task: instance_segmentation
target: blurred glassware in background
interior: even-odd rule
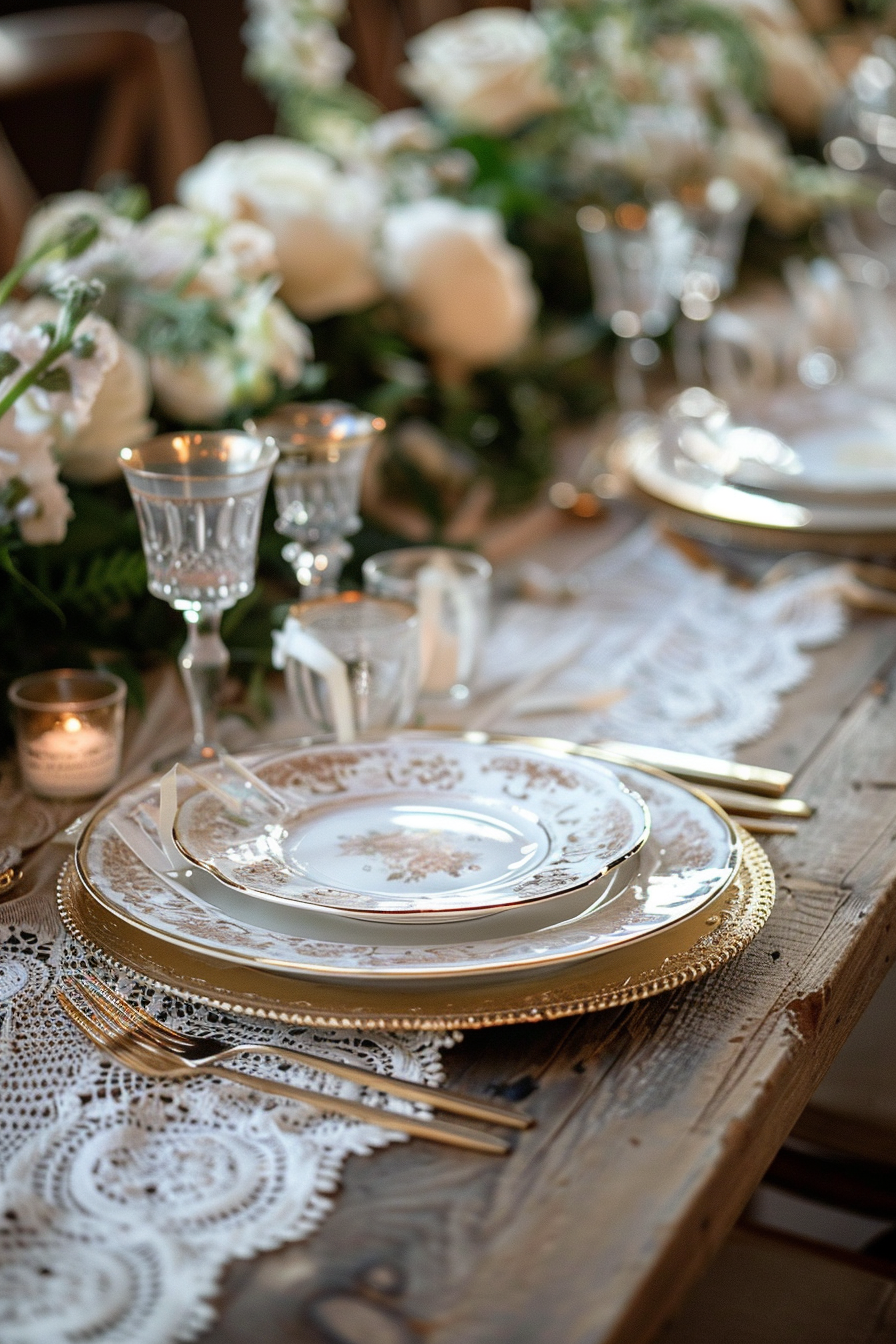
[[[339,401],[315,404],[289,403],[263,419],[245,424],[248,431],[280,450],[274,477],[274,489],[278,512],[277,530],[290,539],[281,553],[294,569],[302,593],[314,596],[336,593],[343,565],[352,554],[352,546],[345,540],[362,526],[358,512],[363,470],[371,445],[386,423]]]
[[[293,606],[283,630],[275,635],[275,666],[283,667],[293,712],[304,715],[316,727],[344,741],[357,734],[403,727],[410,720],[416,703],[419,677],[419,643],[417,614],[412,604],[350,592],[307,599]],[[350,707],[348,716],[337,700],[346,689]],[[320,655],[320,646],[335,658]]]
[[[487,633],[491,592],[492,565],[480,555],[447,548],[419,546],[379,553],[363,562],[364,589],[377,596],[402,600],[416,605],[420,624],[420,689],[423,700],[463,702],[469,698],[471,685]]]
[[[162,435],[120,453],[121,464],[136,509],[147,566],[149,591],[184,614],[188,636],[179,659],[194,724],[192,758],[211,759],[217,755],[217,707],[229,663],[229,653],[220,636],[221,615],[254,589],[259,531],[265,494],[277,454],[276,447],[242,432],[180,432]]]
[[[615,366],[614,383],[617,400],[624,410],[640,409],[646,403],[644,372],[658,363],[662,354],[656,338],[668,331],[674,319],[678,297],[694,251],[696,229],[682,206],[673,201],[664,201],[647,207],[634,203],[621,204],[611,215],[593,204],[579,209],[577,219],[583,238],[592,284],[594,311],[620,339]]]
[[[678,292],[681,314],[674,332],[674,362],[678,381],[685,386],[701,381],[702,373],[701,341],[703,324],[711,317],[719,299],[730,292],[736,281],[747,227],[755,205],[754,198],[745,193],[730,179],[720,177],[711,180],[704,188],[694,188],[694,199],[686,204],[688,218],[693,230],[693,246]]]

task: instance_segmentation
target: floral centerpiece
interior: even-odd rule
[[[142,189],[126,184],[57,198],[40,207],[25,231],[18,264],[0,286],[0,556],[11,596],[0,619],[7,677],[49,663],[107,662],[129,677],[142,656],[174,647],[178,635],[167,611],[148,597],[136,525],[117,472],[117,450],[162,427],[236,425],[288,398],[340,397],[387,418],[392,442],[369,501],[382,532],[368,534],[367,551],[395,538],[473,541],[488,512],[524,503],[550,470],[550,438],[559,423],[597,411],[610,397],[607,354],[614,337],[595,314],[576,215],[584,204],[612,211],[667,201],[698,210],[713,182],[730,182],[756,207],[760,242],[805,229],[828,204],[854,194],[856,177],[790,151],[784,126],[803,140],[839,88],[837,76],[787,0],[545,0],[532,12],[486,8],[437,24],[411,41],[402,78],[423,106],[385,114],[345,79],[353,58],[338,36],[343,0],[248,0],[248,65],[277,103],[284,135],[218,146],[180,181],[179,204],[149,211]],[[260,588],[229,614],[224,628],[257,706],[261,703],[272,618],[292,590],[272,528],[263,529]]]

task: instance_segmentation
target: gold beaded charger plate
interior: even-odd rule
[[[215,793],[198,788],[179,805],[173,835],[185,857],[246,897],[371,921],[416,924],[464,922],[532,906],[534,929],[583,912],[598,898],[594,885],[642,849],[651,823],[643,801],[598,759],[568,756],[560,763],[546,751],[522,742],[497,742],[403,733],[345,746],[323,745],[287,749],[256,764],[254,772],[280,806],[265,799],[258,817],[241,816]],[[554,914],[554,900],[575,891],[583,893],[577,907],[564,900]]]
[[[610,763],[618,777],[645,800],[651,813],[651,833],[635,860],[637,868],[625,887],[581,916],[528,933],[408,946],[388,942],[388,925],[377,944],[318,938],[296,929],[275,928],[251,921],[244,908],[234,913],[186,892],[145,866],[123,841],[115,825],[117,817],[145,823],[158,793],[158,781],[151,781],[121,794],[95,816],[81,837],[74,856],[78,875],[94,901],[112,915],[153,938],[215,960],[320,981],[404,987],[435,983],[457,983],[526,977],[586,961],[673,927],[703,910],[728,887],[740,864],[742,839],[723,810],[699,790],[653,768]],[[550,769],[561,772],[565,757],[601,757],[594,749],[547,739],[525,739],[541,747]],[[478,734],[477,739],[514,744],[524,739]],[[257,919],[275,907],[256,901]],[[459,736],[445,733],[447,743]]]
[[[227,964],[196,952],[176,947],[117,918],[92,898],[68,860],[57,884],[61,920],[71,934],[109,964],[162,991],[226,1011],[302,1025],[373,1030],[439,1030],[470,1029],[538,1021],[615,1007],[674,989],[722,967],[745,948],[767,921],[775,900],[775,877],[763,849],[740,827],[741,862],[733,881],[704,909],[668,929],[574,966],[546,971],[530,979],[454,985],[427,985],[412,989],[321,983],[282,975],[256,967]]]

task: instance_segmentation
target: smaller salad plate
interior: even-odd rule
[[[600,761],[520,745],[409,734],[350,746],[305,747],[277,754],[253,767],[268,796],[281,800],[264,819],[246,817],[200,786],[178,807],[173,836],[185,857],[243,896],[361,921],[425,926],[493,919],[502,912],[533,911],[527,927],[537,927],[572,917],[595,904],[642,849],[651,828],[645,801]]]

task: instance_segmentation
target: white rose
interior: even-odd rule
[[[301,318],[314,319],[365,307],[382,295],[371,261],[372,241],[380,216],[380,188],[372,177],[340,172],[327,157],[308,147],[275,137],[261,137],[242,143],[224,143],[214,148],[204,161],[181,177],[179,197],[191,209],[227,220],[250,219],[270,230],[275,240],[284,300]]]
[[[353,50],[341,42],[333,25],[328,19],[309,14],[299,14],[293,7],[281,6],[267,6],[255,12],[245,26],[244,35],[251,54],[252,71],[261,79],[290,84],[301,84],[319,90],[337,88],[354,60]]]
[[[426,104],[467,126],[497,133],[511,132],[537,115],[560,107],[560,97],[547,80],[548,41],[544,30],[532,15],[513,8],[481,8],[438,23],[406,43],[411,63],[401,69],[402,81]]]
[[[538,297],[530,279],[528,258],[506,241],[500,217],[492,210],[465,207],[446,199],[432,199],[394,208],[385,219],[383,241],[383,269],[391,288],[405,300],[413,323],[413,336],[429,351],[449,356],[470,368],[498,364],[517,349],[526,338],[537,310]]]
[[[63,474],[71,480],[88,483],[97,483],[113,479],[121,473],[118,454],[122,447],[139,443],[151,436],[155,425],[148,417],[152,393],[146,361],[136,349],[119,337],[117,341],[117,359],[105,375],[86,424],[71,438],[59,444]]]
[[[26,285],[35,289],[61,280],[70,274],[85,278],[124,272],[127,262],[127,241],[134,227],[132,220],[113,214],[103,196],[85,191],[76,191],[51,198],[37,209],[27,222],[18,249],[19,259],[27,256],[78,216],[90,216],[97,221],[100,231],[97,240],[79,256],[66,261],[43,260],[37,263],[26,275]]]
[[[270,284],[259,286],[245,300],[227,310],[235,331],[231,344],[178,361],[163,355],[152,356],[150,363],[152,382],[160,407],[171,419],[192,425],[213,425],[221,422],[234,408],[255,409],[271,399],[279,387],[291,388],[300,380],[305,362],[313,353],[309,332],[278,299],[271,298]]]
[[[28,434],[21,431],[12,408],[0,420],[0,481],[4,486],[15,477],[27,487],[28,493],[15,510],[21,536],[27,543],[36,545],[61,542],[65,536],[67,524],[73,513],[67,492],[58,479],[58,468],[52,449],[52,435],[48,432]]]
[[[49,394],[32,390],[15,406],[6,418],[15,417],[19,405],[18,423],[32,434],[46,433],[60,457],[64,474],[73,480],[94,483],[112,479],[119,474],[118,450],[127,444],[142,441],[152,433],[153,423],[147,418],[152,396],[146,364],[141,354],[119,336],[107,321],[92,315],[83,321],[78,331],[93,338],[97,348],[90,360],[67,355],[62,362],[72,378],[72,394]],[[56,320],[60,305],[50,298],[39,297],[17,308],[14,324],[34,341],[34,329],[42,322]],[[16,347],[24,354],[22,341],[5,338],[3,348]],[[30,359],[38,349],[37,343],[30,347]]]
[[[274,379],[284,388],[294,387],[301,377],[306,360],[313,356],[313,347],[308,329],[294,318],[285,305],[259,287],[255,295],[243,308],[235,320],[234,356],[240,362],[237,394],[240,404],[262,405],[272,397],[276,390]]]
[[[750,28],[761,50],[767,68],[769,101],[772,110],[791,131],[801,134],[816,132],[826,111],[840,91],[840,81],[823,48],[811,38],[798,8],[788,0],[712,0],[717,6],[737,12]]]
[[[235,399],[237,383],[236,371],[231,357],[226,351],[193,355],[179,361],[163,355],[150,356],[150,372],[157,401],[164,413],[174,421],[189,425],[214,426],[224,419]]]
[[[138,280],[152,288],[169,288],[189,272],[195,272],[186,292],[224,298],[230,297],[240,283],[254,283],[277,270],[278,265],[274,238],[270,231],[248,220],[237,220],[222,225],[217,219],[177,206],[165,206],[153,212],[135,230],[129,242],[132,270]]]

